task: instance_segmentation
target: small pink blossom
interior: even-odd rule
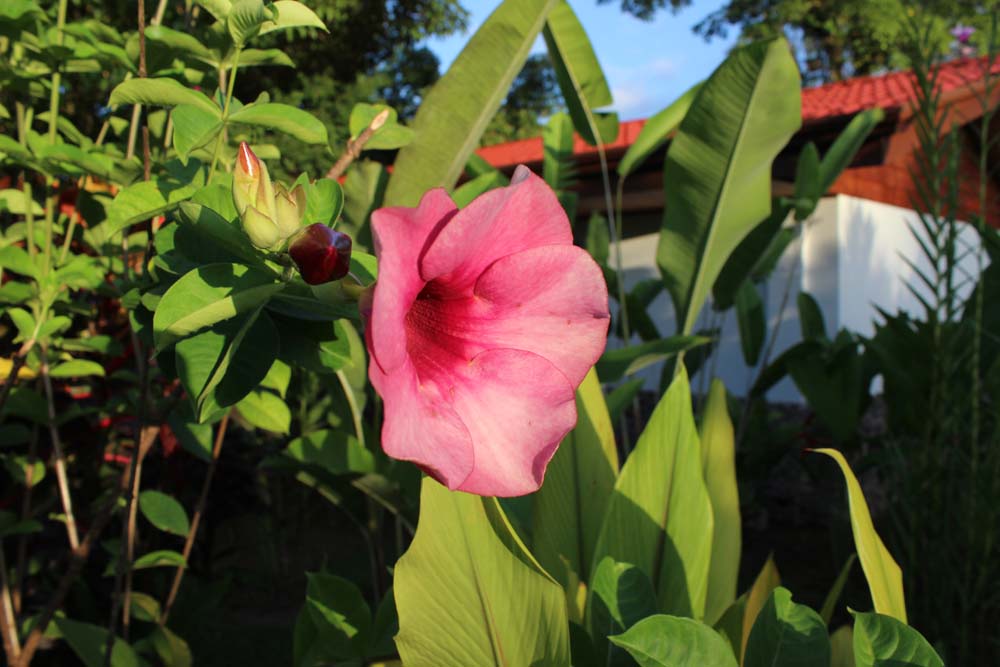
[[[366,341],[373,360],[369,367],[370,380],[385,402],[382,448],[392,457],[412,461],[449,488],[489,496],[519,496],[538,489],[557,446],[576,421],[574,391],[604,349],[609,318],[607,288],[600,269],[585,251],[573,245],[571,227],[553,191],[525,167],[519,166],[510,186],[485,193],[460,211],[442,188],[427,192],[417,208],[383,208],[372,214],[372,230],[380,270],[367,320]]]
[[[958,43],[962,45],[968,44],[971,37],[975,33],[975,28],[963,24],[959,24],[950,30],[951,35],[955,38]]]

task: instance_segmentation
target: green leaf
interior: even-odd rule
[[[273,48],[271,49],[245,49],[240,53],[239,66],[240,69],[256,66],[274,66],[295,67],[295,64],[289,56],[279,49]]]
[[[205,264],[236,261],[265,268],[260,253],[252,244],[246,235],[235,222],[230,222],[209,207],[187,201],[180,204],[178,210],[178,224],[174,237],[174,249],[197,264]]]
[[[743,283],[757,273],[765,257],[783,231],[783,224],[790,210],[789,205],[775,201],[772,205],[771,215],[755,227],[739,244],[726,261],[712,288],[713,308],[720,312],[733,306],[736,293]]]
[[[181,185],[161,180],[143,181],[126,187],[119,191],[107,209],[107,220],[98,227],[104,231],[105,238],[109,238],[118,232],[132,225],[162,214],[175,208],[183,201],[190,198],[198,188],[192,185]]]
[[[522,68],[534,42],[556,0],[508,0],[498,6],[467,43],[449,69],[427,93],[411,126],[416,134],[415,140],[399,151],[385,197],[386,204],[392,206],[416,206],[424,192],[435,187],[452,189],[486,127],[495,114],[515,77]]]
[[[574,137],[572,120],[567,114],[560,112],[551,117],[543,130],[543,177],[546,182],[556,193],[571,222],[575,219],[578,194],[567,190],[575,184],[575,164],[573,160],[573,151]],[[595,219],[593,213],[591,219]]]
[[[611,91],[589,39],[579,20],[566,0],[560,0],[552,9],[547,18],[543,34],[558,83],[577,132],[587,143],[594,145],[614,142],[619,132],[617,113],[596,113],[597,109],[611,105],[613,101]]]
[[[323,223],[332,227],[338,219],[343,209],[344,203],[344,193],[339,183],[334,179],[321,178],[307,186],[307,200],[305,220]]]
[[[19,520],[14,512],[0,511],[0,539],[20,535],[30,534],[40,532],[43,528],[39,522],[32,519]]]
[[[26,250],[18,246],[7,246],[0,249],[0,268],[7,271],[30,277],[36,277],[38,272],[36,265]]]
[[[501,172],[493,172],[478,176],[464,183],[453,191],[451,194],[452,199],[458,208],[463,208],[473,201],[478,196],[490,190],[508,185],[509,181]]]
[[[792,602],[791,594],[786,588],[777,587],[754,622],[747,644],[743,667],[829,667],[831,658],[830,643],[825,624],[815,611],[806,606]]]
[[[799,316],[801,332],[803,340],[827,341],[826,328],[822,311],[814,298],[808,292],[800,292],[797,297],[797,305]]]
[[[851,554],[845,563],[825,599],[820,611],[820,615],[828,626],[832,618],[838,601],[845,586],[853,565],[857,558],[855,554]]]
[[[327,473],[335,475],[374,472],[375,467],[373,454],[361,444],[358,439],[338,429],[315,431],[305,436],[294,439],[284,451],[284,455],[299,463],[316,467]]]
[[[594,557],[594,563],[609,555],[617,561],[634,564],[649,576],[656,590],[661,610],[679,615],[700,617],[704,615],[712,540],[713,520],[709,496],[703,479],[699,439],[691,411],[690,390],[686,373],[682,368],[655,409],[633,452],[623,466],[605,515]],[[593,602],[588,598],[588,610]]]
[[[773,555],[769,555],[765,563],[745,597],[745,601],[743,605],[740,656],[744,656],[751,631],[760,613],[774,592],[780,585],[780,577],[773,559]]]
[[[212,437],[212,426],[208,424],[199,424],[193,421],[193,417],[187,408],[171,410],[168,420],[168,424],[184,449],[201,460],[207,462],[211,461],[213,444]]]
[[[840,452],[832,449],[815,449],[817,453],[825,454],[835,460],[843,473],[847,487],[852,531],[858,555],[869,587],[876,612],[890,616],[906,623],[906,612],[901,569],[895,561],[876,532],[861,487],[849,465]]]
[[[713,379],[704,408],[700,432],[702,469],[713,512],[714,525],[705,614],[706,623],[715,624],[736,598],[742,543],[741,518],[735,464],[735,441],[733,425],[728,414],[726,389],[721,380]]]
[[[756,286],[751,281],[745,280],[735,295],[735,308],[742,353],[745,363],[752,367],[756,366],[767,335],[767,326],[765,320],[764,306]]]
[[[325,125],[314,115],[296,107],[285,104],[268,102],[247,105],[230,114],[228,120],[231,122],[266,128],[279,131],[306,143],[326,145],[329,141]]]
[[[28,311],[20,308],[7,308],[6,313],[14,324],[18,331],[18,335],[14,340],[15,343],[30,339],[35,334],[36,324],[34,318]]]
[[[271,275],[239,264],[209,264],[187,273],[171,286],[163,296],[154,314],[153,323],[154,338],[158,349],[162,349],[178,340],[198,331],[258,307],[283,288],[281,283],[275,283]]]
[[[371,123],[378,114],[385,110],[389,112],[388,118],[382,126],[378,128],[364,146],[364,150],[381,149],[393,149],[401,147],[411,142],[414,136],[414,131],[399,124],[397,112],[389,106],[382,104],[357,103],[352,109],[349,119],[349,128],[352,140],[356,139]]]
[[[730,648],[724,639],[708,625],[692,619],[659,614],[647,617],[630,628],[627,632],[608,638],[616,645],[626,649],[641,667],[738,667]]]
[[[185,537],[189,531],[190,525],[186,512],[181,504],[171,496],[155,490],[147,490],[140,493],[139,498],[139,508],[145,518],[157,528],[166,532]]]
[[[268,391],[258,391],[254,390],[247,395],[235,405],[243,418],[253,426],[268,431],[283,434],[289,433],[291,422],[291,413],[285,402],[277,395]]]
[[[560,445],[549,464],[543,484],[534,496],[532,530],[534,537],[533,549],[539,561],[567,589],[576,581],[589,581],[591,564],[605,509],[618,472],[618,459],[613,428],[596,373],[591,369],[576,392],[577,424]],[[567,590],[572,596],[577,592]]]
[[[0,211],[5,210],[15,215],[26,215],[28,210],[27,199],[23,191],[15,189],[2,189],[0,192]],[[39,216],[43,215],[44,211],[40,205],[36,202],[32,202],[32,210],[33,214]],[[3,146],[0,146],[1,151]]]
[[[279,347],[278,332],[269,317],[258,307],[246,316],[231,320],[178,342],[175,347],[175,360],[178,376],[192,401],[193,412],[196,422],[203,422],[221,408],[232,406],[242,399],[265,378],[278,353]]]
[[[105,667],[107,663],[105,659],[107,648],[108,631],[100,626],[70,620],[63,617],[56,616],[53,621],[63,637],[83,664],[87,667]],[[144,664],[129,644],[115,636],[111,651],[110,667],[142,667]]]
[[[199,5],[207,11],[218,21],[225,21],[232,9],[232,2],[229,0],[195,0],[195,4]]]
[[[617,169],[620,178],[623,179],[641,166],[650,155],[666,144],[669,136],[683,120],[703,83],[699,81],[676,100],[659,112],[646,120],[634,142],[629,147],[619,162]]]
[[[607,642],[608,636],[620,634],[643,619],[656,613],[658,605],[651,581],[641,569],[629,563],[620,563],[609,557],[604,557],[596,567],[591,582],[591,605],[588,616],[591,633],[599,656],[607,656],[601,662],[611,666],[630,664],[623,652]]]
[[[265,34],[277,30],[301,27],[316,28],[328,32],[326,25],[313,11],[303,4],[294,0],[278,0],[270,5],[271,9],[276,12],[277,16],[271,20],[266,21],[261,25],[259,34]]]
[[[259,34],[265,22],[273,19],[272,12],[266,9],[262,0],[233,0],[231,9],[226,19],[226,23],[229,33],[238,49],[242,49],[246,42]]]
[[[336,576],[322,573],[307,573],[306,611],[316,630],[323,654],[331,659],[359,658],[363,657],[371,629],[371,611],[357,587],[351,582]]]
[[[172,110],[173,127],[173,143],[175,149],[182,159],[186,159],[190,152],[207,144],[216,137],[223,127],[223,123],[220,115],[213,111],[209,111],[201,107],[183,103]]]
[[[161,659],[165,667],[192,667],[193,659],[190,648],[184,640],[165,627],[157,627],[148,637],[156,653]]]
[[[103,377],[105,373],[104,367],[96,362],[88,360],[70,360],[59,364],[52,368],[49,373],[50,377],[57,378],[68,378],[90,376],[98,376]]]
[[[877,613],[866,613],[852,612],[855,620],[853,636],[854,656],[857,667],[943,667],[944,663],[924,637],[917,631],[895,618]]]
[[[176,30],[160,25],[151,25],[145,28],[145,35],[148,40],[162,44],[185,55],[189,55],[211,65],[218,65],[217,58],[214,53],[193,35],[187,32]]]
[[[624,382],[610,392],[607,398],[607,406],[610,418],[612,423],[617,423],[622,414],[622,412],[627,405],[632,405],[634,398],[639,394],[645,382],[643,378],[635,378]]]
[[[884,119],[885,113],[880,107],[863,111],[855,116],[837,138],[824,155],[819,166],[819,188],[821,195],[827,192],[841,173],[848,167],[874,127]]]
[[[207,112],[221,115],[219,108],[211,99],[202,93],[186,86],[172,78],[134,78],[118,84],[112,91],[108,104],[112,106],[131,104],[140,104],[154,106],[173,107],[186,104],[198,107]]]
[[[186,567],[186,562],[181,554],[170,550],[159,550],[145,554],[134,561],[131,569],[136,570],[158,567]]]
[[[422,482],[420,520],[411,546],[395,565],[394,590],[400,625],[396,643],[402,662],[409,667],[469,667],[539,665],[568,667],[570,660],[566,605],[562,589],[551,579],[523,545],[495,500],[448,490],[428,477]]]
[[[782,39],[753,44],[734,51],[700,89],[672,142],[664,166],[665,214],[656,258],[677,312],[678,333],[690,334],[708,292],[730,254],[751,229],[770,214],[770,177],[772,160],[801,125],[799,72],[787,43]]]
[[[596,368],[602,382],[610,383],[637,372],[648,366],[659,362],[685,351],[710,342],[709,338],[701,336],[673,336],[671,337],[607,351],[601,357],[597,363]]]
[[[825,193],[820,189],[819,156],[818,150],[813,142],[809,142],[799,154],[796,169],[794,200],[795,217],[796,221],[802,221],[809,217],[815,209],[820,198]]]

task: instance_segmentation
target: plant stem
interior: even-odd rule
[[[187,566],[193,546],[207,502],[210,488],[217,466],[229,421],[231,412],[227,411],[218,425],[212,453],[212,457],[200,493],[185,542],[182,554],[185,564],[177,568],[159,620],[159,626],[165,626],[179,591]]]
[[[49,143],[54,144],[56,140],[59,110],[61,79],[61,72],[58,68],[52,73],[48,123]],[[59,0],[57,13],[56,34],[56,46],[62,46],[65,38],[63,30],[66,22],[67,0]]]
[[[18,661],[11,663],[11,667],[28,667],[43,637],[44,632],[53,618],[57,609],[61,606],[72,585],[79,576],[86,561],[93,547],[104,528],[110,520],[117,502],[117,494],[113,496],[95,517],[83,540],[78,547],[72,550],[69,565],[59,582],[55,592],[39,615],[25,642]]]
[[[231,104],[240,57],[242,49],[237,48],[234,58],[232,68],[228,78],[227,91],[222,116],[223,127],[219,134],[213,153],[213,158],[208,178],[209,184],[215,174],[223,143],[226,136],[226,132],[225,127],[228,120],[228,116]],[[220,77],[224,73],[220,69]]]
[[[19,657],[21,650],[17,629],[17,621],[11,601],[10,589],[7,578],[7,569],[2,546],[2,540],[0,540],[0,630],[4,651],[8,664],[15,664]]]
[[[5,404],[12,389],[18,378],[19,372],[26,362],[28,354],[35,344],[35,338],[33,337],[24,342],[18,352],[13,356],[11,368],[3,385],[0,389],[0,422],[2,422],[2,415]]]
[[[359,135],[356,139],[348,141],[345,151],[327,172],[326,178],[336,180],[343,174],[353,161],[359,157],[365,145],[371,138],[387,121],[390,115],[389,110],[385,109],[374,117],[370,124]]]
[[[34,476],[34,466],[37,458],[38,428],[36,424],[32,430],[27,459],[28,464],[25,474],[25,488],[22,500],[21,520],[25,521],[29,520],[31,513],[32,490],[35,483]],[[18,544],[16,568],[15,572],[16,576],[12,588],[13,607],[15,616],[22,611],[23,586],[25,575],[27,556],[27,549],[30,533],[25,532],[20,536]]]
[[[32,185],[29,177],[24,180],[23,189],[25,205],[26,237],[26,245],[29,256],[33,262],[36,256],[37,251],[36,244],[34,218],[34,202]]]
[[[75,550],[80,545],[73,510],[66,468],[66,459],[58,431],[52,386],[50,377],[47,351],[43,346],[42,355],[41,375],[46,396],[48,416],[48,424],[54,455],[54,463],[61,502],[64,514],[67,533],[71,548]]]

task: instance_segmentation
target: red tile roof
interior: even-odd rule
[[[888,110],[901,108],[913,98],[909,71],[847,79],[838,82],[802,90],[802,113],[805,124],[845,115],[852,115],[865,109],[877,107]],[[541,162],[543,155],[543,146],[540,136],[481,148],[476,152],[496,168],[511,167],[517,164]],[[950,61],[939,66],[938,79],[943,94],[982,79],[985,58],[964,58]],[[618,139],[604,147],[610,152],[617,148],[624,149],[632,144],[645,123],[645,119],[620,122]],[[584,142],[577,136],[574,140],[574,155],[596,154],[596,149]],[[1000,60],[996,60],[991,69],[992,74],[1000,74]]]

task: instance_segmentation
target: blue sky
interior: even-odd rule
[[[614,108],[623,120],[648,117],[663,108],[693,84],[707,76],[724,58],[735,39],[736,31],[731,31],[727,39],[715,38],[709,43],[692,32],[692,27],[704,17],[722,5],[721,0],[695,0],[676,15],[662,9],[651,22],[644,22],[622,12],[615,1],[600,5],[594,0],[572,0],[572,5],[589,36],[611,86],[615,102]],[[440,58],[443,72],[457,55],[467,40],[498,4],[498,0],[462,0],[470,14],[469,27],[467,33],[443,39],[430,39],[427,44]],[[532,52],[545,52],[544,43],[540,37]]]

